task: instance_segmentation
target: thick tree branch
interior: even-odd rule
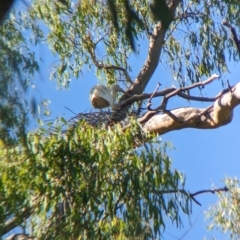
[[[22,207],[24,208],[17,210],[19,211],[15,213],[15,216],[8,220],[3,224],[0,227],[0,234],[3,235],[4,235],[9,232],[13,229],[18,226],[26,220],[33,214],[34,210],[34,209],[39,203],[39,197],[36,196],[31,199],[34,201],[34,205],[33,205],[30,207]]]
[[[151,36],[149,42],[148,56],[139,73],[134,83],[128,91],[129,94],[133,95],[137,94],[141,94],[144,90],[156,69],[158,65],[161,52],[165,40],[164,40],[167,29],[163,28],[161,22],[158,22],[154,28]],[[169,8],[170,20],[169,18],[170,23],[173,21],[174,17],[175,11],[181,0],[172,0],[170,5],[168,6]],[[130,97],[126,94],[125,94],[120,98],[120,102]]]
[[[177,117],[181,122],[176,121],[167,114],[158,114],[154,113],[148,118],[146,122],[142,123],[143,130],[147,132],[152,132],[160,134],[166,133],[170,131],[182,129],[187,128],[211,129],[217,128],[231,122],[234,108],[240,104],[240,81],[239,83],[227,91],[226,91],[215,101],[214,105],[209,107],[206,109],[200,109],[189,107],[175,109],[170,111],[173,115]]]

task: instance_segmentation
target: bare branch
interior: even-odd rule
[[[96,43],[93,42],[90,36],[89,35],[85,41],[88,45],[90,45],[92,46],[88,48],[91,48],[89,52],[91,56],[92,60],[96,67],[101,68],[99,69],[113,70],[117,70],[123,72],[123,73],[125,77],[127,82],[131,83],[132,86],[134,84],[131,79],[126,69],[122,67],[117,66],[110,64],[109,65],[105,64],[101,61],[97,60],[96,54],[95,53]]]
[[[198,97],[185,94],[184,91],[186,91],[197,87],[206,85],[210,83],[217,78],[219,78],[219,75],[215,74],[214,73],[211,77],[206,80],[202,82],[195,83],[186,87],[178,88],[180,89],[172,88],[165,89],[159,92],[154,91],[154,93],[147,94],[135,95],[131,97],[120,103],[120,108],[123,108],[135,102],[140,100],[144,100],[150,98],[161,97],[165,97],[165,99],[161,105],[161,109],[164,109],[163,105],[166,105],[166,101],[170,98],[176,95],[177,95],[185,99],[190,100],[205,102],[213,102],[218,98],[224,93],[228,91],[228,89],[224,90],[215,97],[210,98],[204,97]],[[157,109],[160,110],[160,108]]]
[[[218,192],[218,193],[223,191],[226,192],[230,190],[225,186],[224,188],[215,189],[211,190],[201,190],[191,194],[191,196],[194,196],[205,193],[209,193],[209,192],[213,194],[217,192]]]
[[[179,94],[181,92],[187,91],[189,90],[197,87],[206,85],[210,83],[217,78],[221,77],[220,76],[216,74],[213,74],[211,77],[206,80],[202,82],[198,82],[186,87],[184,87],[177,89],[173,92],[165,96],[166,99],[168,99],[174,96]]]
[[[151,101],[153,97],[154,97],[158,90],[161,84],[159,83],[158,83],[156,88],[150,97],[147,105],[147,109],[150,110],[151,110],[150,107],[152,105]]]
[[[217,192],[219,193],[220,192],[226,192],[230,190],[226,187],[223,188],[214,189],[210,190],[211,189],[205,190],[201,190],[194,193],[190,193],[183,189],[171,190],[159,191],[158,194],[166,194],[177,193],[181,193],[185,195],[191,199],[197,204],[200,206],[202,205],[195,199],[195,196],[206,193],[211,193],[213,194]]]

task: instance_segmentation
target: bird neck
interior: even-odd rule
[[[111,90],[112,100],[111,107],[114,108],[115,106],[117,91],[114,89]]]

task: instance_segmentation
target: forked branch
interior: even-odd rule
[[[206,80],[202,82],[195,83],[186,87],[178,88],[179,89],[172,87],[173,88],[168,88],[158,92],[154,91],[153,93],[135,95],[122,102],[119,104],[119,108],[123,108],[137,101],[147,100],[148,98],[150,102],[152,98],[160,97],[164,97],[166,101],[170,99],[172,97],[176,96],[176,95],[188,100],[198,101],[205,102],[213,102],[217,99],[223,94],[229,90],[227,89],[224,90],[215,97],[209,98],[205,97],[201,97],[193,96],[183,93],[185,92],[192,89],[197,87],[204,86],[210,83],[214,80],[220,77],[218,76],[220,75],[214,74]],[[158,111],[159,109],[161,107],[158,107]]]
[[[229,89],[224,90],[224,91],[217,95],[217,98],[212,106],[210,106],[205,109],[201,109],[197,108],[187,107],[175,109],[170,111],[179,121],[177,121],[167,114],[165,113],[161,114],[157,114],[157,112],[149,112],[144,116],[142,118],[138,119],[142,125],[144,131],[148,132],[152,132],[162,134],[175,130],[186,128],[211,129],[217,128],[227,124],[227,123],[231,122],[234,108],[240,104],[240,82],[234,86]]]
[[[220,76],[215,74],[201,83],[194,84],[184,88],[170,88],[159,92],[155,92],[151,94],[144,94],[131,97],[119,105],[123,107],[127,104],[131,104],[132,101],[141,100],[148,98],[152,99],[153,97],[162,96],[163,98],[162,104],[154,109],[150,109],[151,102],[148,103],[148,112],[138,119],[138,121],[142,126],[144,131],[160,134],[164,134],[171,131],[186,128],[213,129],[228,124],[232,119],[234,108],[240,104],[240,82],[233,87],[229,86],[214,97],[210,98],[204,98],[200,97],[195,99],[193,96],[182,93],[185,91],[192,89],[201,85],[205,85],[211,82]],[[169,110],[166,109],[168,99],[177,95],[186,98],[189,100],[205,101],[214,101],[214,104],[204,109],[190,107],[186,107]],[[123,129],[124,131],[130,126],[126,125]]]

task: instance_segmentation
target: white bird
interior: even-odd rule
[[[110,88],[106,86],[101,84],[96,84],[90,91],[90,101],[93,107],[96,108],[100,109],[105,108],[110,106],[113,109],[115,109],[115,105],[116,97],[117,92],[120,92],[127,93],[117,84],[112,85]]]

